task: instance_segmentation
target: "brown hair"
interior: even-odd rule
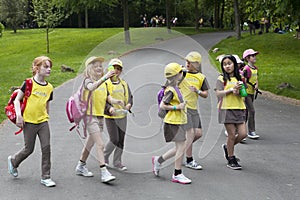
[[[41,67],[42,65],[46,65],[46,61],[48,61],[50,63],[50,67],[52,67],[52,62],[50,58],[46,56],[38,56],[40,57],[36,57],[33,62],[32,65],[32,69],[33,77]]]

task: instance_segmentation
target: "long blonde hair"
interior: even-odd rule
[[[41,67],[41,66],[46,65],[46,61],[48,61],[50,63],[50,67],[52,67],[52,62],[50,58],[46,56],[38,56],[40,57],[36,57],[33,62],[32,65],[32,69],[33,77]]]
[[[103,65],[102,68],[102,72],[100,76],[95,73],[94,69],[96,62],[100,62],[102,64],[100,61],[96,61],[89,63],[86,67],[84,71],[84,76],[85,78],[89,78],[93,80],[94,81],[100,80],[98,79],[101,78],[104,74]]]

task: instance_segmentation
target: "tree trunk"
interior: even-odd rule
[[[234,0],[234,4],[235,18],[235,29],[236,35],[238,40],[241,39],[241,34],[240,23],[239,8],[238,0]]]
[[[195,9],[194,13],[195,11],[195,27],[196,31],[199,31],[199,11],[198,4],[198,0],[195,0],[194,3]]]
[[[168,33],[171,33],[171,29],[170,18],[170,0],[166,0],[165,3],[166,3],[165,7],[166,5],[166,22]]]
[[[78,28],[82,28],[81,14],[79,11],[78,16]]]
[[[220,21],[219,12],[220,14],[219,10],[220,12],[220,3],[217,1],[215,1],[214,10],[214,28],[220,28],[220,23],[219,23]]]
[[[222,28],[223,30],[224,26],[223,22],[224,16],[225,4],[225,0],[223,0],[222,3],[221,13],[220,20],[220,28]]]
[[[50,51],[50,47],[48,46],[50,46],[49,41],[49,27],[46,27],[46,41],[47,55]]]
[[[85,7],[85,28],[88,28],[89,27],[88,22],[88,9],[89,8]]]
[[[122,0],[123,14],[124,28],[125,44],[131,44],[130,34],[129,29],[129,19],[128,4],[128,0]]]

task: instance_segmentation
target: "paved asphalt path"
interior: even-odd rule
[[[7,156],[19,150],[23,144],[22,134],[14,137],[13,132],[18,129],[7,120],[0,129],[0,200],[20,199],[28,200],[61,199],[67,200],[76,199],[92,200],[97,199],[189,199],[260,199],[289,200],[300,199],[300,137],[299,127],[300,117],[299,113],[300,107],[286,104],[265,98],[260,96],[255,103],[256,109],[257,133],[262,137],[258,140],[249,140],[236,146],[236,154],[241,160],[243,170],[237,171],[227,169],[221,146],[227,139],[223,133],[223,126],[217,123],[217,115],[216,98],[213,91],[218,73],[210,64],[207,52],[214,44],[234,33],[226,32],[224,33],[212,33],[174,39],[134,51],[130,52],[122,57],[124,64],[124,72],[123,77],[128,81],[134,96],[134,106],[132,110],[135,115],[128,115],[128,127],[123,160],[129,172],[120,172],[113,169],[110,171],[118,178],[110,184],[104,184],[100,182],[100,174],[94,151],[88,161],[88,168],[96,175],[92,178],[77,177],[74,172],[84,142],[73,132],[67,131],[70,126],[67,120],[65,112],[65,103],[80,81],[80,77],[70,81],[55,89],[55,98],[51,104],[51,119],[50,123],[52,135],[52,177],[57,183],[56,188],[46,188],[40,184],[40,151],[39,142],[36,143],[36,151],[19,166],[19,178],[12,178],[7,172]],[[156,94],[164,80],[163,71],[165,64],[174,61],[184,65],[183,57],[191,50],[200,51],[203,56],[203,72],[207,77],[211,88],[209,97],[199,101],[204,136],[194,146],[194,158],[200,162],[204,169],[199,171],[183,168],[183,173],[194,181],[189,185],[180,185],[170,181],[173,170],[173,163],[167,162],[164,166],[158,178],[151,173],[151,155],[160,155],[173,146],[164,142],[160,120],[157,116]],[[106,130],[103,137],[107,140]]]

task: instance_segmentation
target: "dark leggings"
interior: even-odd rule
[[[112,152],[114,151],[113,161],[113,165],[116,166],[122,164],[122,160],[121,159],[124,147],[124,143],[126,130],[127,126],[127,118],[125,117],[126,118],[116,119],[110,119],[106,118],[105,121],[109,136],[109,140],[105,147],[104,154],[105,161],[108,161],[108,159]]]

